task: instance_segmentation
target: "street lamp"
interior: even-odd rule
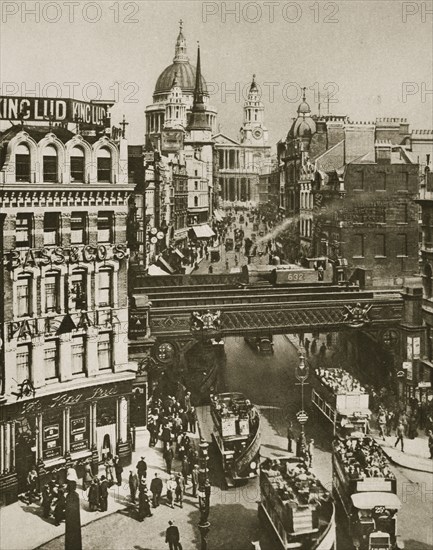
[[[296,368],[296,372],[295,374],[301,386],[301,409],[296,415],[297,419],[301,426],[301,433],[299,438],[297,442],[297,456],[301,457],[305,455],[306,449],[306,442],[304,430],[304,425],[308,419],[308,416],[304,409],[304,385],[309,375],[309,368],[305,361],[305,357],[301,354],[299,358],[299,363]]]
[[[210,523],[208,520],[210,508],[210,497],[211,489],[209,479],[207,464],[209,459],[208,452],[209,445],[203,438],[199,445],[199,457],[198,494],[199,500],[200,518],[198,526],[201,537],[201,550],[208,550],[208,543],[207,539],[210,528]]]

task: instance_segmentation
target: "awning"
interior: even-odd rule
[[[159,276],[163,275],[165,276],[168,274],[159,267],[153,264],[149,266],[148,270],[148,274],[151,276]]]
[[[204,225],[194,226],[192,228],[197,238],[210,238],[215,236],[215,234],[211,228],[208,224],[202,224]]]
[[[354,506],[358,509],[371,509],[376,506],[383,506],[388,509],[394,509],[398,510],[401,506],[401,502],[399,498],[394,493],[382,492],[359,492],[361,493],[356,493],[351,496],[352,502]]]
[[[167,270],[169,274],[174,274],[175,270],[161,257],[156,261],[158,262],[162,265],[163,269]]]

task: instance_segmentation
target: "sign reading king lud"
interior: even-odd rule
[[[88,125],[106,127],[110,125],[108,111],[114,103],[109,101],[95,103],[66,98],[19,97],[13,96],[0,96],[0,120],[4,120],[15,121],[19,120],[26,121],[38,121],[42,122],[47,121],[63,123],[80,123]]]

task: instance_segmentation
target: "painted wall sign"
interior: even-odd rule
[[[21,250],[11,250],[8,254],[8,266],[11,271],[20,267],[29,268],[51,265],[56,265],[86,263],[92,263],[97,261],[112,260],[120,261],[129,256],[129,251],[125,244],[120,243],[115,245],[105,245],[101,244],[97,246],[88,245],[81,247],[74,247],[66,248],[62,247]]]
[[[50,119],[53,122],[65,122],[74,123],[78,122],[95,126],[109,126],[109,116],[108,112],[113,103],[108,101],[106,104],[98,104],[67,98],[17,97],[13,96],[0,96],[0,120],[46,121]]]

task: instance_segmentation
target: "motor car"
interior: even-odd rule
[[[258,336],[250,337],[244,337],[245,342],[257,352],[263,354],[274,354],[272,335],[268,336],[264,336],[256,337]]]

